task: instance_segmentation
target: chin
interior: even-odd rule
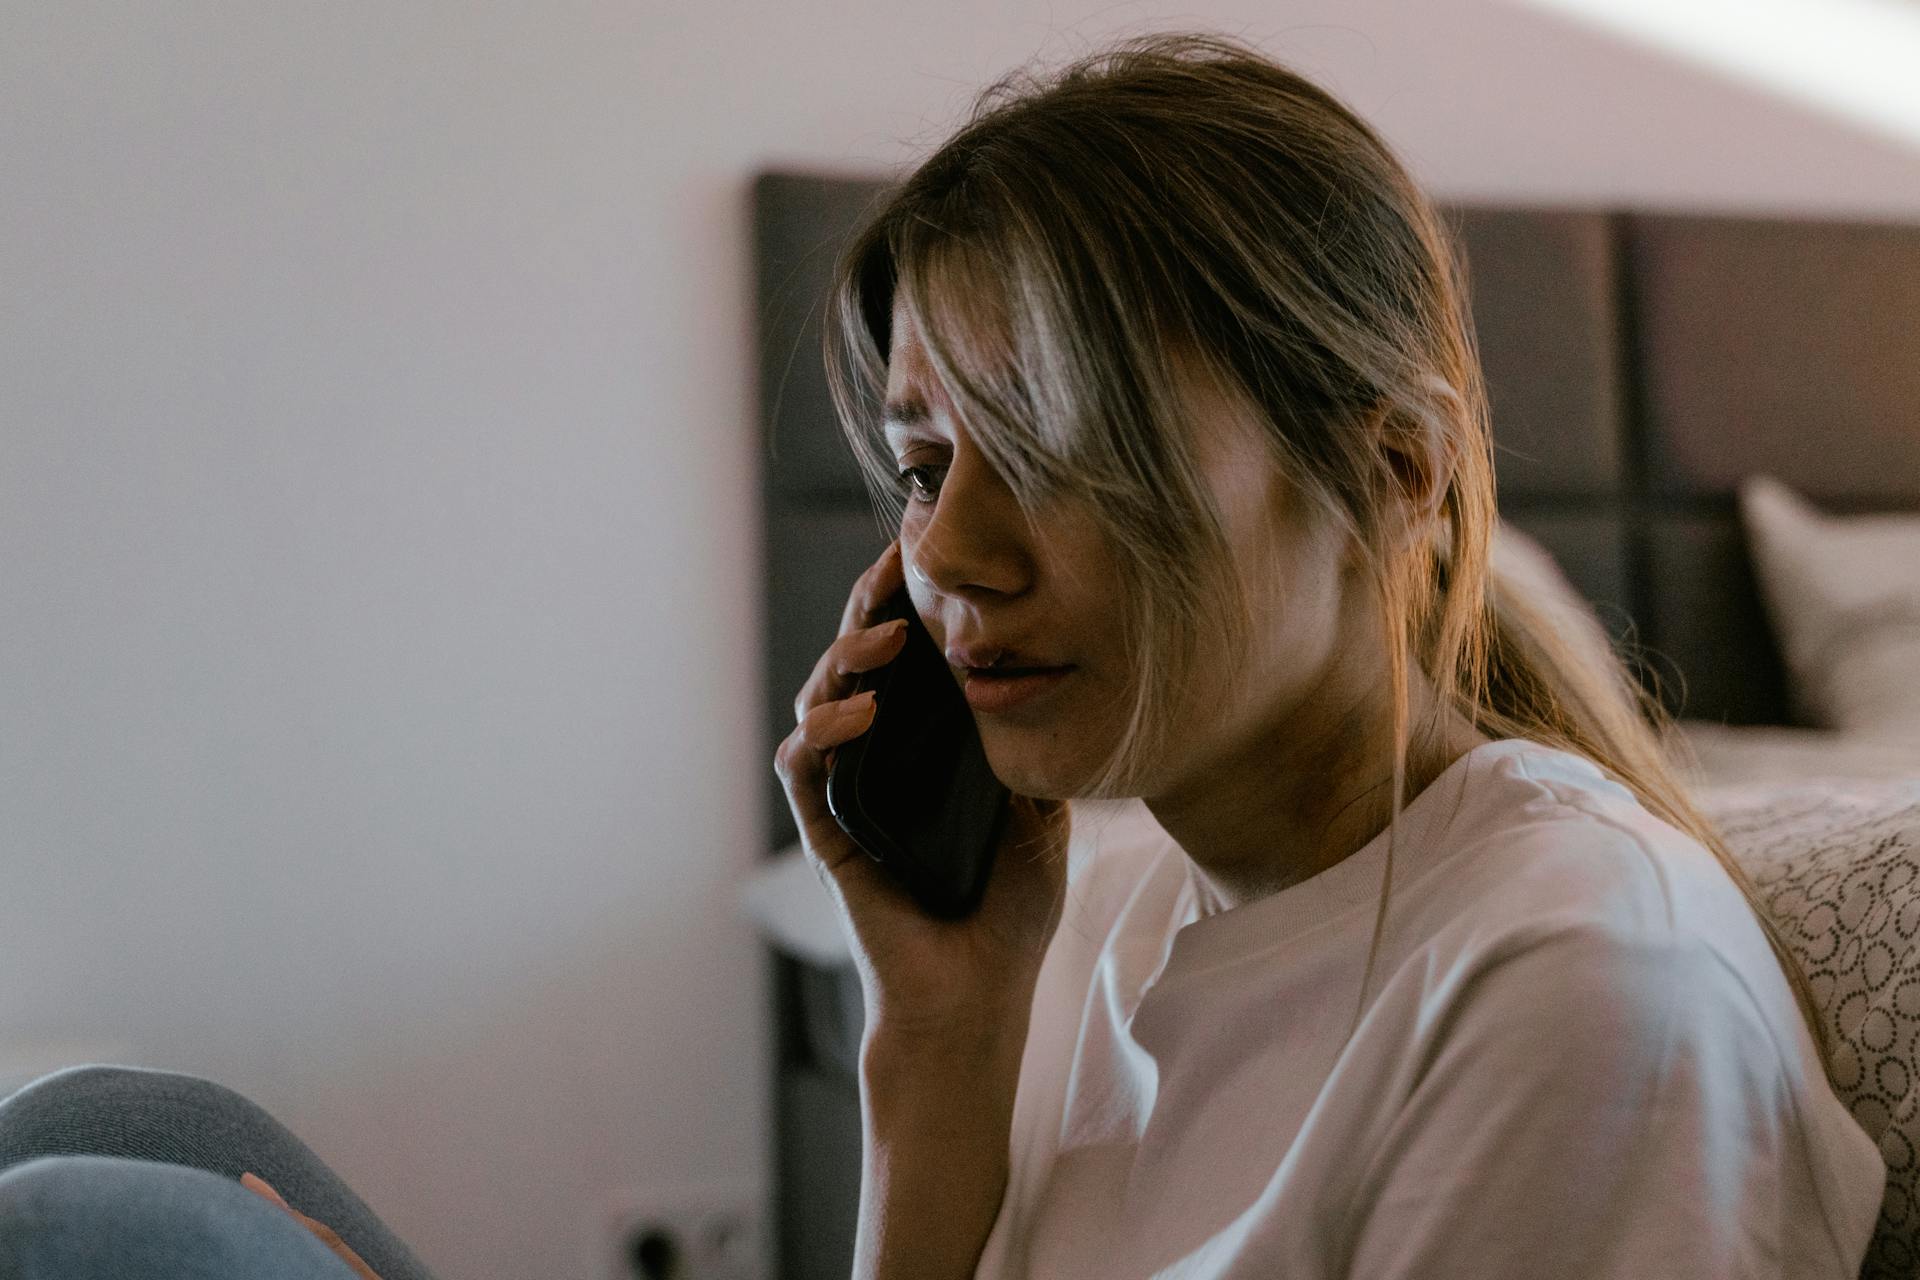
[[[983,735],[983,743],[989,764],[997,778],[1014,793],[1032,798],[1064,801],[1088,797],[1093,772],[1076,760],[1057,754],[1046,755],[1043,748],[1028,742],[995,741],[999,736],[991,731]]]

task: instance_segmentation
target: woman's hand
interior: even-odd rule
[[[298,1220],[347,1263],[362,1280],[381,1280],[353,1249],[347,1246],[331,1228],[294,1210],[271,1186],[254,1174],[248,1172],[241,1175],[240,1182],[250,1190],[277,1205]]]
[[[839,828],[825,801],[825,780],[835,747],[866,732],[876,714],[871,693],[849,698],[857,674],[884,665],[898,655],[905,641],[905,623],[873,625],[880,608],[904,583],[897,539],[854,585],[838,633],[795,701],[797,728],[781,743],[774,759],[807,852],[836,899],[856,941],[854,958],[866,996],[869,1044],[878,1033],[898,1045],[964,1049],[1024,1036],[1040,962],[1061,916],[1071,815],[1065,802],[1013,795],[982,902],[976,913],[955,922],[930,916]]]
[[[874,626],[879,611],[904,581],[897,541],[856,582],[835,638],[795,701],[797,726],[776,751],[775,766],[798,824],[803,845],[849,925],[867,1012],[861,1067],[863,1162],[853,1275],[865,1280],[902,1276],[939,1280],[973,1275],[1008,1185],[1011,1117],[1038,971],[1063,907],[1070,814],[1065,803],[1012,796],[982,901],[975,913],[958,921],[932,917],[840,829],[826,804],[825,781],[835,749],[870,729],[875,712],[871,697],[848,698],[857,674],[893,661],[905,643],[905,625]]]

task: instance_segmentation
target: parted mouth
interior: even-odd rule
[[[1050,662],[1038,656],[1008,647],[980,644],[950,646],[945,653],[951,666],[969,671],[995,674],[1044,672],[1059,670],[1070,664]]]

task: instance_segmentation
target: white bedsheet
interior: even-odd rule
[[[1920,739],[1866,738],[1822,730],[1777,726],[1729,726],[1710,722],[1681,720],[1676,727],[1684,769],[1700,788],[1709,789],[1745,784],[1798,783],[1816,779],[1920,779]],[[1687,749],[1696,759],[1693,767],[1684,763]]]

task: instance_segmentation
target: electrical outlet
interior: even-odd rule
[[[767,1280],[764,1198],[750,1185],[729,1183],[701,1183],[618,1190],[604,1198],[598,1229],[606,1250],[600,1273],[610,1280]]]

